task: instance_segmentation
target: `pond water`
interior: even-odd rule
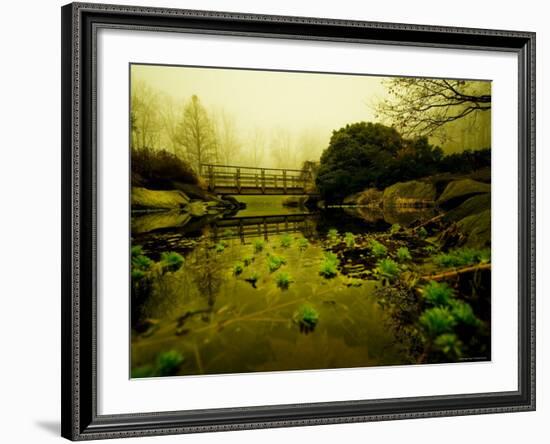
[[[430,217],[422,211],[388,214],[364,208],[338,208],[312,212],[304,208],[284,207],[280,197],[234,196],[247,204],[247,208],[229,217],[210,216],[189,220],[179,213],[133,215],[132,245],[142,245],[145,255],[156,261],[162,252],[175,251],[185,256],[185,264],[177,271],[166,274],[155,282],[149,295],[140,308],[140,320],[132,331],[131,357],[132,369],[154,368],[166,352],[178,356],[178,363],[168,374],[185,375],[378,366],[410,363],[406,348],[397,341],[388,325],[391,321],[377,301],[375,291],[378,281],[352,279],[339,273],[334,278],[325,278],[318,273],[326,253],[325,245],[328,229],[356,233],[385,231],[394,223],[407,224],[415,219]],[[273,256],[284,259],[278,270],[269,270],[268,264]],[[287,274],[288,286],[276,284],[281,274]],[[304,311],[310,314],[304,323]]]

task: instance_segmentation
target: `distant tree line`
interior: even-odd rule
[[[333,132],[328,148],[322,154],[316,180],[316,184],[320,193],[325,200],[338,201],[350,194],[372,187],[382,189],[397,182],[412,180],[444,172],[467,172],[490,166],[490,148],[475,151],[467,150],[457,154],[444,155],[442,149],[429,143],[427,137],[405,138],[394,128],[376,123],[361,122],[348,125]]]

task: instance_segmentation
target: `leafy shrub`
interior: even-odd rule
[[[146,365],[144,366],[136,367],[131,370],[131,378],[143,378],[155,376],[155,369],[150,365]]]
[[[275,255],[269,255],[267,261],[268,259],[268,268],[271,273],[279,269],[282,265],[286,264],[286,259],[283,257]]]
[[[290,275],[286,272],[281,272],[276,275],[275,280],[278,287],[284,290],[288,288],[291,282],[293,282],[293,281]]]
[[[463,301],[456,300],[452,300],[450,304],[451,309],[451,313],[457,322],[469,326],[476,327],[480,325],[481,321],[476,317],[470,304]]]
[[[131,247],[131,254],[132,258],[135,257],[142,255],[144,255],[143,247],[139,245],[135,245]]]
[[[132,269],[131,272],[131,276],[132,280],[137,281],[138,281],[146,277],[147,275],[148,274],[144,271],[140,269]]]
[[[382,244],[376,240],[374,240],[374,239],[370,241],[369,245],[372,252],[375,257],[382,257],[387,255],[387,248]]]
[[[355,245],[355,238],[354,234],[350,232],[346,232],[344,236],[344,242],[345,242],[347,247],[350,248],[354,247]]]
[[[402,262],[408,261],[412,260],[412,257],[407,247],[401,247],[397,249],[396,255],[398,260]]]
[[[435,262],[441,266],[446,267],[456,267],[472,265],[479,263],[490,261],[490,250],[488,249],[479,250],[468,248],[464,248],[460,249],[456,249],[449,252],[440,254],[435,257]]]
[[[287,248],[291,246],[292,242],[292,236],[291,236],[288,234],[283,234],[280,239],[280,245],[285,248]]]
[[[463,344],[455,333],[445,333],[440,335],[435,339],[434,344],[436,348],[452,359],[456,359],[462,357],[462,348]]]
[[[132,255],[131,261],[132,269],[135,269],[144,271],[148,271],[151,267],[153,265],[153,261],[149,258],[143,254]]]
[[[397,263],[393,260],[389,258],[378,260],[377,264],[376,271],[380,276],[389,280],[394,280],[398,276],[399,272],[399,267]]]
[[[441,283],[434,281],[430,281],[423,289],[423,296],[426,301],[432,305],[437,306],[444,306],[448,305],[454,296],[454,292],[445,282]]]
[[[259,239],[257,239],[253,242],[254,252],[257,253],[262,252],[265,244],[263,240]]]
[[[306,333],[310,332],[314,330],[319,321],[319,313],[311,306],[306,304],[301,306],[294,312],[293,317],[293,321],[299,326],[301,331]]]
[[[165,376],[174,375],[177,371],[184,360],[184,358],[180,352],[174,350],[170,350],[159,354],[157,360],[157,373],[161,376]]]
[[[173,272],[179,270],[185,261],[183,256],[176,252],[162,252],[160,262],[163,271],[168,271]]]
[[[243,262],[239,261],[237,261],[234,265],[233,269],[233,273],[237,276],[241,274],[243,271],[245,266]]]
[[[456,321],[448,307],[434,307],[424,311],[419,319],[420,324],[426,334],[430,338],[435,338],[442,334],[451,332],[456,324]]]

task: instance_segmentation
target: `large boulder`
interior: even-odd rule
[[[419,207],[433,205],[436,197],[436,190],[432,183],[420,181],[409,181],[407,182],[400,182],[386,188],[383,193],[383,203],[384,207],[400,206]]]
[[[490,247],[491,243],[491,210],[486,210],[480,213],[463,218],[457,224],[457,228],[464,236],[466,240],[465,241],[464,246],[474,248],[483,248]]]
[[[439,197],[437,201],[438,205],[445,208],[452,208],[459,205],[467,199],[475,195],[488,193],[492,190],[490,184],[480,182],[470,179],[463,179],[450,182]]]
[[[308,200],[308,196],[306,195],[301,196],[299,195],[288,196],[283,199],[282,204],[283,206],[292,207],[304,207],[306,204]]]
[[[344,198],[343,203],[346,205],[356,205],[376,207],[380,207],[382,204],[383,192],[375,188],[370,188],[365,190],[355,193]]]
[[[483,194],[475,195],[469,198],[457,207],[447,212],[442,218],[447,222],[456,222],[468,216],[474,215],[491,209],[491,193],[487,193]]]
[[[189,203],[189,199],[186,194],[181,191],[177,190],[168,191],[152,190],[140,187],[132,187],[131,194],[131,203],[132,209],[173,209],[182,208]]]

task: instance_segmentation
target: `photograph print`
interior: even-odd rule
[[[129,120],[131,177],[130,212],[130,378],[476,362],[491,360],[491,84],[490,80],[410,77],[139,64],[131,64]]]

